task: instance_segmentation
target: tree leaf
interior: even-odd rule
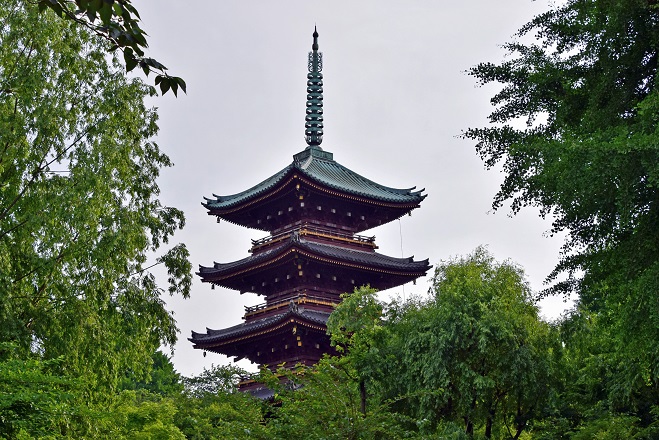
[[[171,85],[170,83],[171,79],[168,77],[162,77],[160,84],[160,87],[162,95],[163,95],[170,89]]]

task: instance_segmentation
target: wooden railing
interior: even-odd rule
[[[303,226],[298,229],[291,230],[272,235],[256,240],[252,240],[252,251],[260,247],[281,241],[291,237],[296,232],[301,236],[315,236],[335,240],[352,243],[359,245],[365,245],[372,248],[376,248],[375,243],[375,236],[368,237],[354,234],[344,233],[330,229],[307,225]]]
[[[245,306],[245,317],[260,313],[267,311],[279,309],[288,306],[292,300],[297,305],[311,304],[331,306],[333,307],[339,303],[332,301],[324,297],[303,294],[298,296],[277,301],[269,303],[263,303],[253,306]]]

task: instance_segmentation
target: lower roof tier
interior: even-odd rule
[[[200,266],[198,274],[203,281],[242,292],[251,292],[267,296],[308,285],[330,292],[352,292],[354,288],[367,284],[379,290],[384,290],[404,284],[426,274],[431,267],[427,260],[415,261],[413,257],[405,258],[390,257],[370,250],[363,250],[307,240],[296,234],[263,251],[232,263],[216,263],[211,267]]]
[[[198,333],[193,331],[190,340],[196,349],[201,349],[222,354],[239,359],[245,358],[262,365],[266,364],[275,367],[285,361],[289,367],[299,363],[305,363],[312,364],[326,353],[334,352],[329,343],[329,338],[326,333],[326,324],[330,313],[311,310],[291,304],[288,310],[278,315],[244,323],[221,330],[206,329],[206,333]]]

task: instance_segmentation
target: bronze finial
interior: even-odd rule
[[[312,50],[314,51],[318,51],[319,47],[318,42],[318,37],[319,35],[315,25],[314,29],[313,38]]]

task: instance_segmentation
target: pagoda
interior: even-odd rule
[[[427,260],[416,261],[412,258],[394,258],[376,252],[375,237],[356,235],[364,231],[395,220],[417,208],[425,197],[422,190],[390,188],[371,181],[335,161],[333,154],[320,148],[323,136],[323,110],[322,53],[318,51],[318,33],[314,30],[312,50],[308,56],[307,94],[305,133],[307,148],[293,156],[293,163],[249,189],[234,195],[206,197],[203,204],[208,210],[208,214],[238,225],[268,232],[268,237],[253,241],[249,256],[238,261],[201,266],[198,274],[204,282],[238,291],[255,293],[266,297],[263,304],[245,308],[244,323],[219,330],[206,329],[205,333],[192,332],[191,341],[197,349],[224,354],[237,360],[245,358],[255,363],[273,368],[280,366],[313,365],[326,353],[335,353],[326,332],[326,324],[331,311],[341,300],[341,294],[364,284],[382,290],[402,285],[426,274],[430,267]]]

